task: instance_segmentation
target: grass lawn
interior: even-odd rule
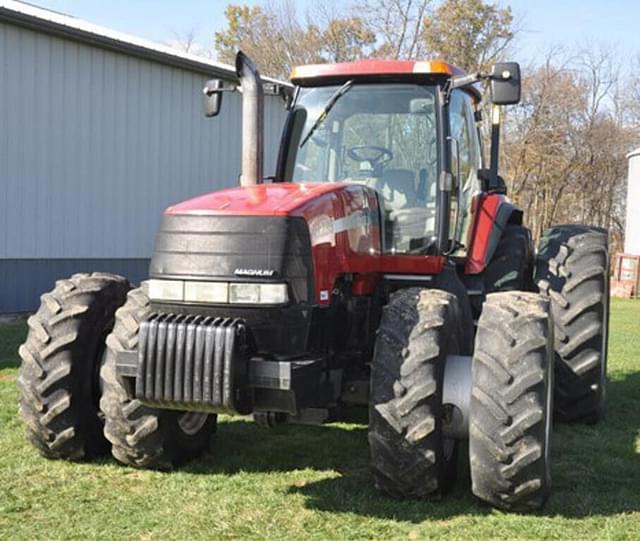
[[[17,345],[23,340],[27,327],[21,322],[0,325],[0,539],[209,539],[383,539],[474,539],[640,539],[640,301],[612,301],[609,367],[609,411],[606,421],[594,427],[556,426],[553,449],[553,494],[544,511],[531,515],[506,514],[477,502],[470,493],[468,472],[463,467],[456,488],[443,501],[424,503],[392,501],[374,492],[369,471],[365,424],[355,422],[316,427],[287,427],[281,434],[262,431],[244,419],[222,419],[210,454],[170,474],[124,468],[109,457],[94,463],[67,463],[42,459],[25,440],[16,412]]]

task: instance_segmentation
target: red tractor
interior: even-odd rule
[[[212,193],[167,208],[157,237],[148,280],[133,290],[125,278],[101,273],[74,275],[43,295],[41,307],[29,320],[29,336],[21,348],[20,411],[32,443],[48,458],[81,459],[109,449],[120,462],[139,467],[168,468],[205,450],[219,413],[249,415],[266,428],[285,422],[320,423],[335,419],[350,405],[369,406],[369,444],[375,486],[392,497],[418,499],[442,495],[453,481],[460,442],[467,438],[473,493],[499,508],[523,510],[540,507],[549,495],[552,417],[593,422],[604,414],[608,307],[607,231],[582,225],[556,226],[545,232],[536,256],[521,210],[507,199],[505,185],[498,173],[499,107],[520,101],[520,75],[517,63],[498,63],[491,72],[466,75],[444,62],[370,61],[301,67],[292,72],[293,92],[285,89],[288,112],[274,178],[263,178],[263,103],[265,86],[251,61],[239,52],[236,64],[239,88],[211,80],[204,89],[208,115],[217,115],[224,91],[243,91],[243,156],[241,186]],[[476,84],[488,81],[493,105],[490,167],[485,169],[479,129],[481,96]]]

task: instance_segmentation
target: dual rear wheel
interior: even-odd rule
[[[127,465],[165,469],[205,451],[216,424],[215,416],[197,413],[157,410],[145,407],[137,400],[128,398],[122,381],[115,374],[115,354],[118,350],[136,347],[139,322],[150,313],[149,301],[144,287],[132,290],[127,280],[119,276],[103,273],[75,274],[70,279],[58,281],[54,290],[43,295],[40,309],[28,320],[29,332],[26,342],[20,348],[22,362],[18,380],[20,399],[19,411],[31,442],[45,457],[75,460],[89,458],[111,451],[115,458]]]

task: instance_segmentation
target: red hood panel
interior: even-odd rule
[[[168,208],[165,214],[224,214],[247,215],[288,215],[294,210],[320,195],[338,190],[346,185],[342,183],[284,183],[264,184],[248,187],[236,187],[206,194],[183,202]]]

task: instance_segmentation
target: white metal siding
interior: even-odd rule
[[[203,118],[201,96],[205,75],[4,23],[0,23],[0,259],[45,258],[147,258],[151,254],[153,238],[163,209],[173,203],[198,194],[236,184],[240,166],[240,144],[241,96],[225,93],[221,115],[212,120]],[[265,174],[273,173],[284,112],[281,98],[266,97]]]
[[[632,152],[627,156],[629,160],[627,195],[627,206],[625,236],[625,253],[636,255],[640,255],[640,148]]]

